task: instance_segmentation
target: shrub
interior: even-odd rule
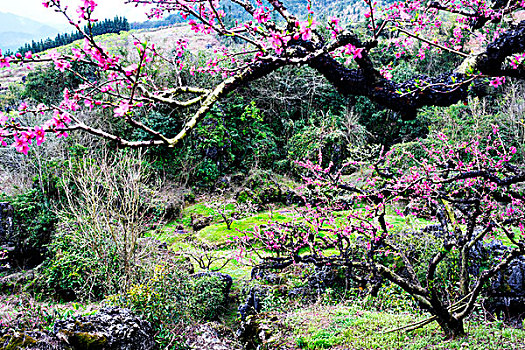
[[[204,275],[197,278],[193,278],[189,280],[189,292],[188,307],[194,319],[199,319],[212,320],[217,318],[224,309],[224,305],[226,301],[225,288],[226,290],[226,282],[219,277],[214,275]]]
[[[49,246],[51,256],[44,264],[43,274],[47,286],[57,294],[59,298],[67,301],[76,300],[99,300],[109,293],[116,293],[122,284],[122,269],[119,265],[119,260],[115,250],[115,246],[108,240],[98,242],[97,250],[103,251],[106,259],[102,259],[93,249],[87,249],[83,241],[78,238],[79,232],[61,232],[54,236],[52,242]]]
[[[31,188],[19,194],[10,197],[0,198],[11,203],[13,207],[13,236],[7,238],[14,245],[15,251],[11,254],[10,259],[16,265],[25,268],[36,266],[44,260],[47,251],[46,246],[49,242],[54,231],[58,220],[55,214],[52,210],[49,198],[39,188]]]
[[[212,275],[206,275],[194,277],[188,275],[181,266],[163,263],[155,266],[152,277],[145,279],[141,282],[132,284],[126,291],[109,297],[108,301],[117,306],[130,308],[152,323],[156,331],[156,341],[165,348],[169,343],[170,348],[183,346],[184,342],[183,332],[185,323],[216,319],[224,308],[225,298],[225,283],[220,277]]]
[[[116,293],[123,290],[143,272],[140,267],[143,247],[139,247],[138,240],[158,216],[156,197],[156,184],[150,182],[150,173],[140,155],[123,152],[115,155],[104,154],[99,158],[87,155],[79,159],[71,160],[63,181],[63,188],[66,199],[59,213],[61,222],[60,231],[54,238],[51,248],[54,254],[46,264],[45,274],[50,287],[60,292],[84,299],[99,299],[109,293]]]

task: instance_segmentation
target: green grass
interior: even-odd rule
[[[228,241],[228,237],[239,237],[243,236],[245,231],[249,234],[249,231],[258,225],[263,225],[268,223],[268,221],[278,221],[282,222],[291,221],[290,217],[281,214],[277,212],[273,212],[272,217],[269,216],[269,212],[263,212],[253,216],[234,221],[229,231],[225,223],[221,223],[209,226],[199,231],[196,235],[199,239],[207,243],[218,244],[224,243]]]
[[[419,314],[407,313],[396,313],[362,310],[358,303],[351,306],[316,306],[290,314],[285,321],[287,327],[293,329],[289,341],[301,349],[405,349],[409,350],[430,349],[461,349],[465,350],[514,349],[525,349],[525,331],[517,329],[502,327],[491,323],[487,324],[473,321],[466,323],[465,329],[468,334],[465,338],[448,340],[443,337],[441,330],[436,323],[411,332],[399,331],[385,334],[386,331],[410,324],[422,318]]]

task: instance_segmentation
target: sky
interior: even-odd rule
[[[58,29],[63,30],[69,27],[69,26],[63,15],[55,13],[53,10],[44,8],[42,4],[42,0],[0,0],[0,12],[6,12],[25,17],[50,25]],[[137,21],[142,21],[148,19],[145,15],[147,8],[141,5],[137,8],[129,4],[124,4],[125,0],[97,0],[98,5],[95,10],[94,16],[101,19],[108,18],[112,18],[116,15],[127,17],[130,22]],[[70,13],[74,18],[77,18],[76,10],[81,2],[80,0],[61,0],[63,6],[68,5]]]

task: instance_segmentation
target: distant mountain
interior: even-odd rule
[[[45,24],[23,17],[8,13],[0,12],[0,49],[15,51],[26,43],[54,36],[59,33],[59,30]]]

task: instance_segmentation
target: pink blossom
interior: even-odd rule
[[[2,112],[0,112],[0,125],[2,125],[2,126],[6,124],[9,119],[10,119],[8,115],[7,115]]]
[[[0,57],[0,68],[6,68],[10,67],[10,63],[9,62],[11,61],[10,57],[2,57],[4,56]]]
[[[18,135],[16,135],[14,136],[14,140],[15,142],[11,145],[15,147],[17,151],[22,153],[26,155],[28,154],[29,148],[27,139],[24,137],[20,137],[19,139]]]
[[[119,107],[114,109],[114,115],[117,117],[122,117],[130,110],[130,106],[128,102],[124,101],[121,101]]]
[[[130,65],[125,68],[124,69],[126,76],[130,76],[135,73],[138,69],[138,65],[135,63]]]
[[[38,146],[42,144],[45,140],[45,130],[41,127],[35,127],[33,133],[33,135],[35,138]]]
[[[497,87],[504,84],[505,82],[505,78],[504,76],[502,77],[495,77],[490,83],[494,88],[498,88]]]
[[[265,23],[268,21],[269,17],[269,13],[266,13],[264,9],[265,8],[260,7],[256,9],[253,14],[253,18],[259,23]]]
[[[18,108],[19,111],[22,112],[26,111],[28,108],[28,104],[26,102],[22,102]]]
[[[285,46],[289,39],[290,38],[286,36],[282,36],[281,33],[277,32],[272,32],[271,35],[270,41],[277,54],[281,54],[283,50],[283,46]]]
[[[71,48],[71,50],[73,54],[73,60],[75,60],[75,61],[83,59],[85,56],[85,55],[82,50],[81,50],[77,48]]]

